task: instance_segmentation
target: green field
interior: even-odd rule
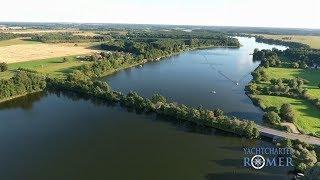
[[[315,98],[320,98],[320,89],[318,86],[318,85],[320,82],[320,70],[306,69],[302,69],[282,68],[273,68],[269,67],[271,68],[266,68],[265,70],[269,77],[276,78],[276,77],[281,78],[295,78],[299,77],[308,80],[309,82],[305,87],[307,88],[310,95]]]
[[[66,62],[62,62],[63,57],[52,58],[40,60],[28,61],[24,62],[14,63],[8,65],[9,69],[9,71],[4,72],[0,73],[0,78],[7,79],[11,77],[12,77],[14,70],[15,70],[19,68],[24,68],[37,71],[38,72],[45,74],[52,77],[59,77],[63,76],[63,73],[69,72],[74,68],[90,62],[82,62],[77,60],[75,56],[68,56],[68,61]]]
[[[299,130],[304,132],[308,134],[310,133],[314,133],[318,135],[320,135],[320,111],[315,107],[311,104],[305,101],[306,100],[301,100],[283,97],[275,96],[260,95],[256,95],[252,97],[254,97],[260,99],[262,104],[266,107],[274,106],[280,108],[282,104],[288,103],[291,104],[296,114],[296,120],[295,124]]]
[[[295,124],[300,131],[307,133],[311,133],[320,134],[320,110],[310,103],[304,100],[288,98],[284,97],[263,95],[256,95],[252,97],[261,99],[262,106],[268,107],[273,106],[280,108],[282,104],[288,103],[291,104],[296,113],[296,120]],[[303,69],[281,68],[275,68],[269,67],[271,68],[265,68],[266,73],[268,74],[269,78],[295,78],[299,77],[307,80],[310,82],[306,85],[303,86],[308,89],[308,93],[315,98],[320,98],[320,88],[317,86],[320,82],[320,70]],[[266,83],[258,85],[263,86],[269,85]]]

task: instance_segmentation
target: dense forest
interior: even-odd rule
[[[269,66],[277,67],[283,65],[287,63],[291,64],[292,66],[297,65],[294,63],[298,63],[299,67],[302,68],[318,66],[320,66],[320,50],[316,49],[292,49],[290,48],[282,51],[277,49],[267,50],[260,50],[260,51],[256,49],[253,54],[253,59],[261,61],[262,65],[265,66],[271,65]]]
[[[131,53],[143,59],[157,58],[188,49],[193,48],[213,46],[236,47],[240,47],[240,43],[237,39],[228,37],[228,36],[223,34],[209,31],[190,32],[178,31],[174,31],[149,32],[140,31],[136,32],[132,32],[128,33],[125,37],[118,37],[118,39],[104,43],[101,46],[102,49],[110,51],[118,51]]]

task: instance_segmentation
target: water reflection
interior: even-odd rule
[[[41,100],[41,98],[47,96],[47,93],[45,92],[38,92],[30,94],[28,96],[24,96],[13,99],[9,101],[6,101],[2,103],[0,103],[0,110],[7,109],[15,109],[20,108],[25,110],[29,110],[33,108],[33,104]]]

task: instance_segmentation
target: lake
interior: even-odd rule
[[[269,45],[262,43],[257,43],[254,38],[237,37],[243,46],[240,48],[218,48],[188,52],[160,61],[146,64],[141,68],[130,68],[104,78],[111,86],[115,90],[127,93],[133,90],[146,97],[151,97],[154,92],[158,92],[171,100],[197,107],[201,105],[206,108],[213,109],[220,108],[230,115],[257,121],[261,121],[263,113],[259,108],[253,105],[250,99],[244,92],[245,86],[251,81],[252,77],[250,73],[258,66],[260,62],[253,62],[251,55],[255,48],[262,49],[270,49],[274,47],[280,49],[286,49],[283,46]]]
[[[8,180],[33,179],[31,180],[84,179],[123,179],[127,180],[172,179],[194,180],[201,179],[222,179],[226,180],[239,179],[287,179],[287,173],[288,169],[267,167],[260,171],[243,167],[243,147],[268,146],[273,146],[270,142],[263,140],[252,140],[236,137],[230,134],[186,123],[173,121],[150,115],[131,112],[117,105],[113,106],[81,97],[74,94],[52,93],[48,92],[34,94],[8,102],[0,104],[0,179]],[[193,106],[201,105],[207,108],[220,108],[229,114],[261,122],[262,111],[253,105],[243,91],[244,87],[251,79],[250,72],[258,66],[259,62],[253,62],[251,54],[254,48],[268,48],[277,47],[255,42],[253,38],[238,38],[243,46],[238,49],[216,48],[208,50],[201,50],[186,52],[159,62],[145,64],[143,68],[133,68],[119,72],[111,76],[104,78],[114,89],[124,92],[135,90],[145,96],[150,96],[156,91],[175,101]]]

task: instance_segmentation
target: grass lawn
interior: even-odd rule
[[[304,86],[308,89],[308,93],[313,97],[316,98],[320,98],[320,89],[318,86],[318,85],[320,82],[320,70],[302,69],[282,68],[266,68],[265,70],[269,77],[276,78],[276,77],[281,78],[295,78],[299,77],[305,79],[309,81],[310,82],[306,85]]]
[[[10,71],[12,71],[19,68],[25,68],[37,71],[38,72],[48,75],[52,77],[62,77],[64,73],[70,72],[72,69],[78,66],[82,65],[86,63],[91,63],[89,62],[83,62],[76,60],[76,56],[68,56],[68,61],[66,62],[62,62],[63,57],[52,58],[40,60],[28,61],[24,62],[14,63],[8,65],[9,69],[9,71],[2,73],[0,73],[0,78],[9,78],[14,74]]]
[[[284,97],[274,96],[260,95],[256,95],[253,97],[260,99],[262,104],[267,107],[274,106],[280,108],[282,104],[287,103],[291,104],[296,114],[296,120],[295,124],[300,131],[302,130],[303,131],[308,134],[311,133],[315,133],[320,136],[320,111],[315,107],[313,105],[309,103],[304,100],[288,98]]]
[[[266,38],[276,39],[286,41],[297,42],[309,45],[311,48],[320,49],[320,36],[311,36],[293,35],[270,35],[262,34],[262,36],[264,36]]]

